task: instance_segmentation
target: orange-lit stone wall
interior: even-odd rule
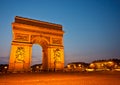
[[[15,22],[12,23],[12,29],[13,37],[11,45],[11,49],[9,65],[9,71],[13,71],[11,72],[18,71],[30,71],[31,60],[32,54],[32,45],[35,44],[39,44],[42,48],[42,64],[43,70],[62,70],[64,67],[64,52],[63,37],[64,31],[62,30],[62,26],[60,25],[46,22],[24,18],[16,16],[15,18]]]

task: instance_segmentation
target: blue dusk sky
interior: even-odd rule
[[[63,26],[63,30],[65,31],[64,38],[65,60],[65,64],[69,63],[70,62],[85,62],[89,63],[93,61],[93,60],[104,59],[116,58],[120,59],[120,0],[0,0],[0,63],[4,64],[5,63],[9,63],[9,58],[11,45],[12,37],[12,30],[11,23],[14,22],[14,17],[16,16],[20,16],[33,19],[49,22],[53,23],[60,24]],[[41,50],[42,50],[41,46],[37,45],[33,45],[32,60],[32,64],[38,63],[42,63]]]

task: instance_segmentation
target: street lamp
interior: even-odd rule
[[[3,68],[7,69],[9,67],[6,66]]]

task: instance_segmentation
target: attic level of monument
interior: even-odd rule
[[[61,30],[62,32],[62,25],[56,24],[51,23],[37,20],[27,18],[19,17],[21,16],[16,16],[15,19],[15,23],[23,24],[28,25],[40,27],[52,29],[57,30]]]

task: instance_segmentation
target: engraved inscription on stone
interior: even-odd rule
[[[53,44],[62,44],[62,40],[57,38],[53,38],[52,41]]]
[[[16,33],[15,36],[15,40],[24,41],[29,41],[29,35],[28,34],[24,34]]]

